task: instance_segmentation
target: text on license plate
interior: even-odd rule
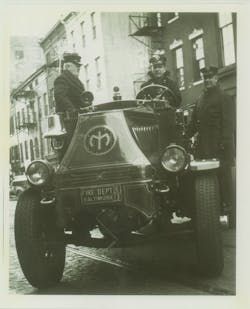
[[[95,187],[89,187],[81,189],[81,199],[84,204],[98,203],[103,202],[110,202],[108,201],[114,202],[121,201],[122,199],[122,195],[121,186],[119,185],[103,185],[105,186]]]

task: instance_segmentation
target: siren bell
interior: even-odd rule
[[[67,134],[67,133],[59,114],[53,114],[48,117],[48,130],[43,136],[44,138],[61,137],[62,137]]]
[[[114,86],[113,89],[113,99],[114,101],[119,100],[123,99],[122,98],[119,91],[120,91],[119,87],[118,86]]]

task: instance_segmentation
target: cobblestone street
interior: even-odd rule
[[[98,254],[115,260],[122,260],[126,263],[143,266],[139,271],[133,271],[91,259],[77,254],[67,248],[66,263],[62,281],[55,287],[43,291],[39,291],[31,286],[24,277],[19,264],[15,248],[13,222],[16,200],[9,203],[10,209],[10,245],[9,286],[10,294],[96,294],[100,295],[109,294],[114,295],[119,294],[174,295],[198,295],[221,294],[235,294],[235,253],[234,234],[231,230],[224,233],[225,259],[225,268],[222,276],[217,279],[207,279],[203,280],[192,274],[192,269],[194,261],[194,252],[192,246],[184,240],[181,244],[182,249],[177,248],[173,244],[169,243],[169,252],[163,253],[161,247],[156,246],[150,250],[146,247],[141,249],[137,252],[132,249],[115,249],[111,250],[97,249],[86,249],[88,253]],[[145,265],[141,264],[140,256],[144,256]]]

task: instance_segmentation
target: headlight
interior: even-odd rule
[[[173,172],[178,172],[184,169],[187,164],[187,154],[184,148],[181,147],[176,145],[169,145],[165,150],[161,159],[162,166],[168,171]]]
[[[27,178],[29,182],[33,185],[37,186],[41,186],[47,183],[49,180],[53,172],[53,169],[51,165],[49,165],[49,163],[45,161],[34,161],[27,167],[26,174]]]

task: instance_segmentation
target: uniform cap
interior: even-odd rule
[[[63,56],[63,62],[66,63],[72,63],[78,66],[81,66],[82,65],[80,61],[81,60],[81,56],[80,56],[76,53],[64,53]]]
[[[202,69],[201,68],[201,73],[203,73],[204,78],[207,77],[212,77],[217,74],[218,70],[218,68],[214,66],[208,66],[210,67],[206,67]]]
[[[156,54],[152,56],[149,61],[152,65],[157,64],[164,64],[165,66],[166,60],[167,60],[165,56],[160,54]]]

